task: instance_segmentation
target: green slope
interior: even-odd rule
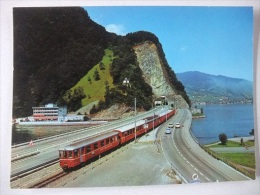
[[[82,106],[85,106],[90,103],[94,101],[100,100],[104,100],[105,88],[105,84],[107,80],[108,83],[110,88],[114,87],[113,83],[113,79],[110,74],[110,66],[112,63],[114,57],[113,55],[113,51],[108,49],[105,49],[105,54],[103,57],[102,61],[104,65],[104,69],[102,70],[100,69],[100,65],[96,64],[85,76],[74,86],[71,88],[72,92],[75,88],[82,87],[86,96],[86,98],[82,99]],[[96,81],[95,81],[94,77],[94,73],[97,69],[98,71],[100,76],[100,80]],[[92,79],[91,80],[91,81],[88,80]]]

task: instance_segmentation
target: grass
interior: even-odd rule
[[[82,105],[84,106],[88,104],[97,100],[104,100],[105,89],[105,85],[106,81],[108,81],[109,87],[112,88],[114,87],[113,82],[113,80],[110,74],[110,65],[114,59],[113,52],[112,50],[106,49],[102,61],[104,65],[105,69],[103,70],[100,69],[99,63],[94,66],[76,85],[71,88],[73,90],[78,87],[82,87],[86,96],[86,98],[82,99]],[[93,76],[96,69],[97,70],[98,70],[100,76],[100,80],[96,81],[95,81]],[[91,82],[88,80],[91,79]]]
[[[229,161],[233,161],[231,162],[244,166],[249,167],[255,169],[255,154],[253,153],[219,153],[218,155],[223,158]]]
[[[223,147],[243,147],[240,142],[236,142],[232,141],[229,140],[226,144],[227,145],[223,145],[220,143],[208,146],[203,146],[204,150],[206,151],[215,158],[221,160],[230,166],[236,169],[242,173],[253,179],[255,179],[255,153],[217,153],[211,150],[210,149],[210,148]],[[243,143],[249,147],[254,146],[254,142],[252,141],[247,141]]]
[[[218,143],[208,146],[211,148],[227,147],[245,147],[243,146],[242,146],[240,142],[236,142],[234,141],[228,140],[228,142],[224,145],[220,143]],[[250,146],[248,147],[254,146],[254,142],[252,141],[247,141],[243,143],[248,146]]]

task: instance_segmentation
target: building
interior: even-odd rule
[[[32,107],[33,111],[33,120],[36,121],[49,121],[62,120],[62,118],[64,119],[67,115],[67,108],[65,107],[59,107],[55,104],[49,103],[44,106],[38,107]]]

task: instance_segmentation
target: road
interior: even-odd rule
[[[220,161],[215,159],[206,153],[192,138],[190,133],[190,129],[192,117],[190,112],[186,109],[179,109],[177,115],[167,122],[174,124],[178,122],[181,124],[181,128],[173,128],[172,134],[165,134],[163,129],[160,134],[160,138],[162,149],[167,160],[171,163],[173,168],[182,178],[184,182],[189,182],[193,181],[192,177],[195,173],[201,182],[232,181],[246,180],[250,179],[248,178]]]

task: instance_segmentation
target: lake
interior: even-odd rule
[[[12,145],[21,143],[25,142],[29,142],[30,140],[34,140],[47,137],[64,133],[68,132],[73,131],[84,128],[87,128],[87,126],[22,126],[18,128],[14,126],[12,128]]]
[[[194,135],[198,138],[200,144],[207,144],[219,141],[218,134],[225,133],[229,139],[235,136],[250,136],[249,134],[254,127],[254,111],[253,104],[225,104],[223,105],[212,105],[198,106],[198,108],[203,108],[204,113],[206,116],[206,118],[198,119],[193,119],[192,124],[192,131]]]

